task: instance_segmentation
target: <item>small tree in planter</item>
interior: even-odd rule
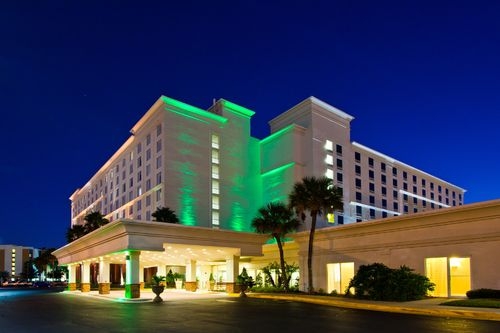
[[[165,287],[162,282],[165,281],[165,276],[160,276],[154,275],[151,282],[152,286],[152,290],[155,294],[156,296],[153,300],[154,303],[159,303],[163,301],[160,295],[164,290]]]
[[[244,267],[241,274],[237,276],[237,282],[240,287],[240,297],[246,297],[245,291],[249,288],[252,288],[254,284],[253,278],[250,276],[248,274],[245,267]]]
[[[214,290],[215,286],[215,280],[213,274],[214,273],[210,273],[209,280],[209,290],[212,291]]]

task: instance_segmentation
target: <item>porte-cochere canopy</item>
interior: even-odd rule
[[[98,263],[98,272],[94,272],[98,276],[99,290],[102,294],[110,290],[110,265],[124,266],[125,270],[125,297],[134,298],[140,297],[140,289],[144,282],[144,268],[156,267],[158,275],[166,275],[165,266],[178,266],[183,268],[186,280],[185,285],[187,290],[196,290],[197,272],[200,273],[200,267],[204,267],[206,276],[206,269],[214,266],[223,267],[220,271],[224,273],[225,284],[228,291],[234,290],[240,260],[251,257],[262,256],[262,246],[269,236],[256,234],[156,222],[150,222],[122,219],[108,224],[60,248],[53,252],[61,265],[67,265],[69,269],[69,289],[76,289],[77,276],[79,277],[82,292],[90,290],[91,274],[91,267]]]

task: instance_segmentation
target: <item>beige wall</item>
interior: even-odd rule
[[[354,262],[356,272],[360,265],[378,262],[393,268],[405,265],[425,275],[425,259],[437,257],[470,257],[471,279],[471,289],[488,288],[500,289],[500,274],[498,270],[500,260],[496,253],[500,247],[500,200],[486,202],[387,219],[322,229],[317,231],[314,244],[313,279],[315,289],[327,289],[327,274],[326,267],[327,263]],[[294,237],[299,248],[301,275],[301,286],[305,285],[307,268],[306,263],[307,258],[308,232],[300,232]]]

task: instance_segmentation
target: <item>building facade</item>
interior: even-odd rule
[[[0,272],[8,272],[11,280],[16,280],[22,278],[22,274],[26,271],[26,263],[33,259],[38,257],[40,253],[40,250],[32,247],[19,246],[15,245],[0,245]]]
[[[463,189],[350,140],[350,123],[353,117],[312,96],[270,121],[271,135],[261,140],[250,136],[250,121],[254,112],[236,104],[220,99],[206,111],[162,95],[132,129],[130,137],[83,187],[75,191],[70,198],[72,225],[82,224],[86,213],[99,211],[111,221],[122,218],[151,221],[151,214],[159,207],[168,207],[174,210],[180,219],[181,224],[238,231],[251,231],[250,222],[261,205],[277,200],[286,201],[293,184],[306,176],[326,176],[332,179],[335,185],[343,189],[344,210],[317,222],[319,228],[407,214],[463,204]]]

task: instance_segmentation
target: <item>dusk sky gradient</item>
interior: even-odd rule
[[[499,142],[500,84],[500,1],[494,1],[216,1],[7,1],[0,2],[0,77],[1,143],[0,175],[2,182],[0,220],[0,243],[40,247],[59,247],[65,244],[65,233],[70,224],[70,195],[85,184],[129,136],[129,131],[161,94],[201,108],[209,108],[213,99],[223,98],[253,110],[252,135],[261,139],[269,134],[268,121],[308,97],[314,96],[353,116],[351,139],[412,166],[466,189],[465,204],[500,198],[500,146]]]

